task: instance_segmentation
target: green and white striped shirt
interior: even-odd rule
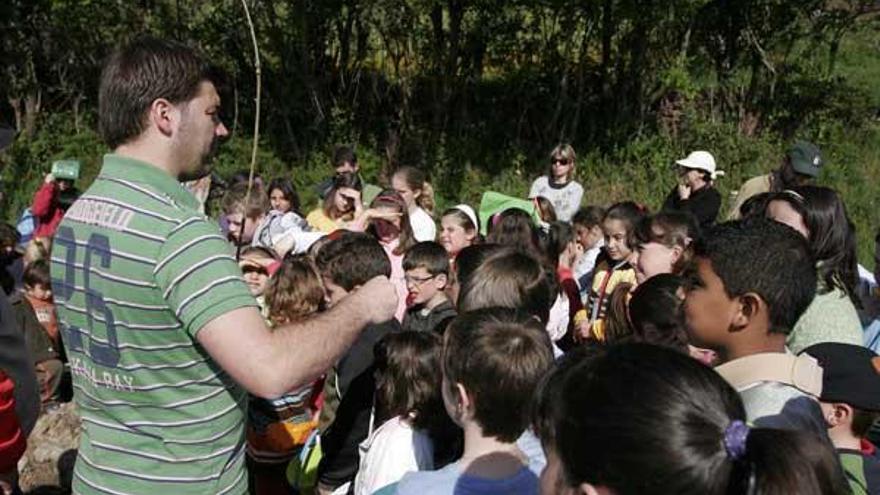
[[[149,164],[111,154],[105,156],[102,171],[91,187],[70,207],[56,234],[52,251],[52,280],[60,327],[72,370],[76,401],[82,416],[83,427],[73,483],[74,493],[189,494],[247,493],[244,464],[247,394],[219,367],[196,341],[197,332],[209,321],[236,308],[256,305],[243,281],[230,246],[222,236],[216,223],[199,212],[197,200],[167,173]]]

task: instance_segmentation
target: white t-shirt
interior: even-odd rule
[[[415,239],[419,242],[428,241],[432,241],[436,239],[436,226],[434,221],[426,211],[420,207],[416,207],[409,212],[409,216],[410,224],[414,234]]]
[[[571,181],[563,186],[551,184],[546,175],[536,179],[532,184],[529,195],[530,199],[540,196],[546,198],[553,204],[558,220],[568,222],[579,209],[583,194],[583,188],[577,181]]]
[[[354,495],[369,495],[381,488],[400,481],[407,472],[433,470],[433,444],[427,433],[413,428],[399,416],[386,421],[359,445],[360,457],[359,469],[354,482]]]

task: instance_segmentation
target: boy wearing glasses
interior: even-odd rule
[[[431,241],[417,243],[407,251],[403,259],[403,265],[408,293],[407,300],[407,310],[402,323],[403,330],[436,332],[442,335],[448,324],[456,315],[456,311],[445,292],[449,274],[449,262],[448,255],[441,244]]]
[[[559,221],[569,222],[574,214],[579,209],[583,194],[583,187],[577,182],[573,180],[576,167],[576,155],[574,149],[568,144],[558,144],[550,154],[550,162],[547,174],[536,179],[532,184],[529,195],[530,199],[541,197],[546,198],[552,203]]]

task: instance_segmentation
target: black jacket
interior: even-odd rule
[[[407,311],[402,322],[402,328],[406,331],[428,331],[435,332],[442,335],[451,320],[457,316],[457,312],[451,302],[447,301],[436,307],[424,316],[419,308],[413,308]]]
[[[685,200],[681,200],[678,195],[677,187],[672,189],[663,204],[662,211],[682,211],[691,213],[696,218],[701,230],[704,230],[712,226],[715,222],[721,206],[721,195],[713,186],[707,186],[693,192],[689,198]]]
[[[33,428],[40,410],[40,392],[31,356],[26,347],[24,333],[19,327],[15,319],[13,310],[9,303],[5,294],[0,293],[0,369],[4,370],[13,380],[15,387],[14,392],[16,403],[16,412],[23,432],[28,435]]]

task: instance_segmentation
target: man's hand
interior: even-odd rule
[[[44,183],[52,183],[56,181],[54,174],[50,173],[46,175],[44,179]]]
[[[360,309],[370,322],[375,323],[381,323],[389,320],[394,317],[396,311],[398,306],[398,296],[396,288],[386,276],[378,276],[373,278],[359,288],[351,297],[357,299],[357,303]]]

